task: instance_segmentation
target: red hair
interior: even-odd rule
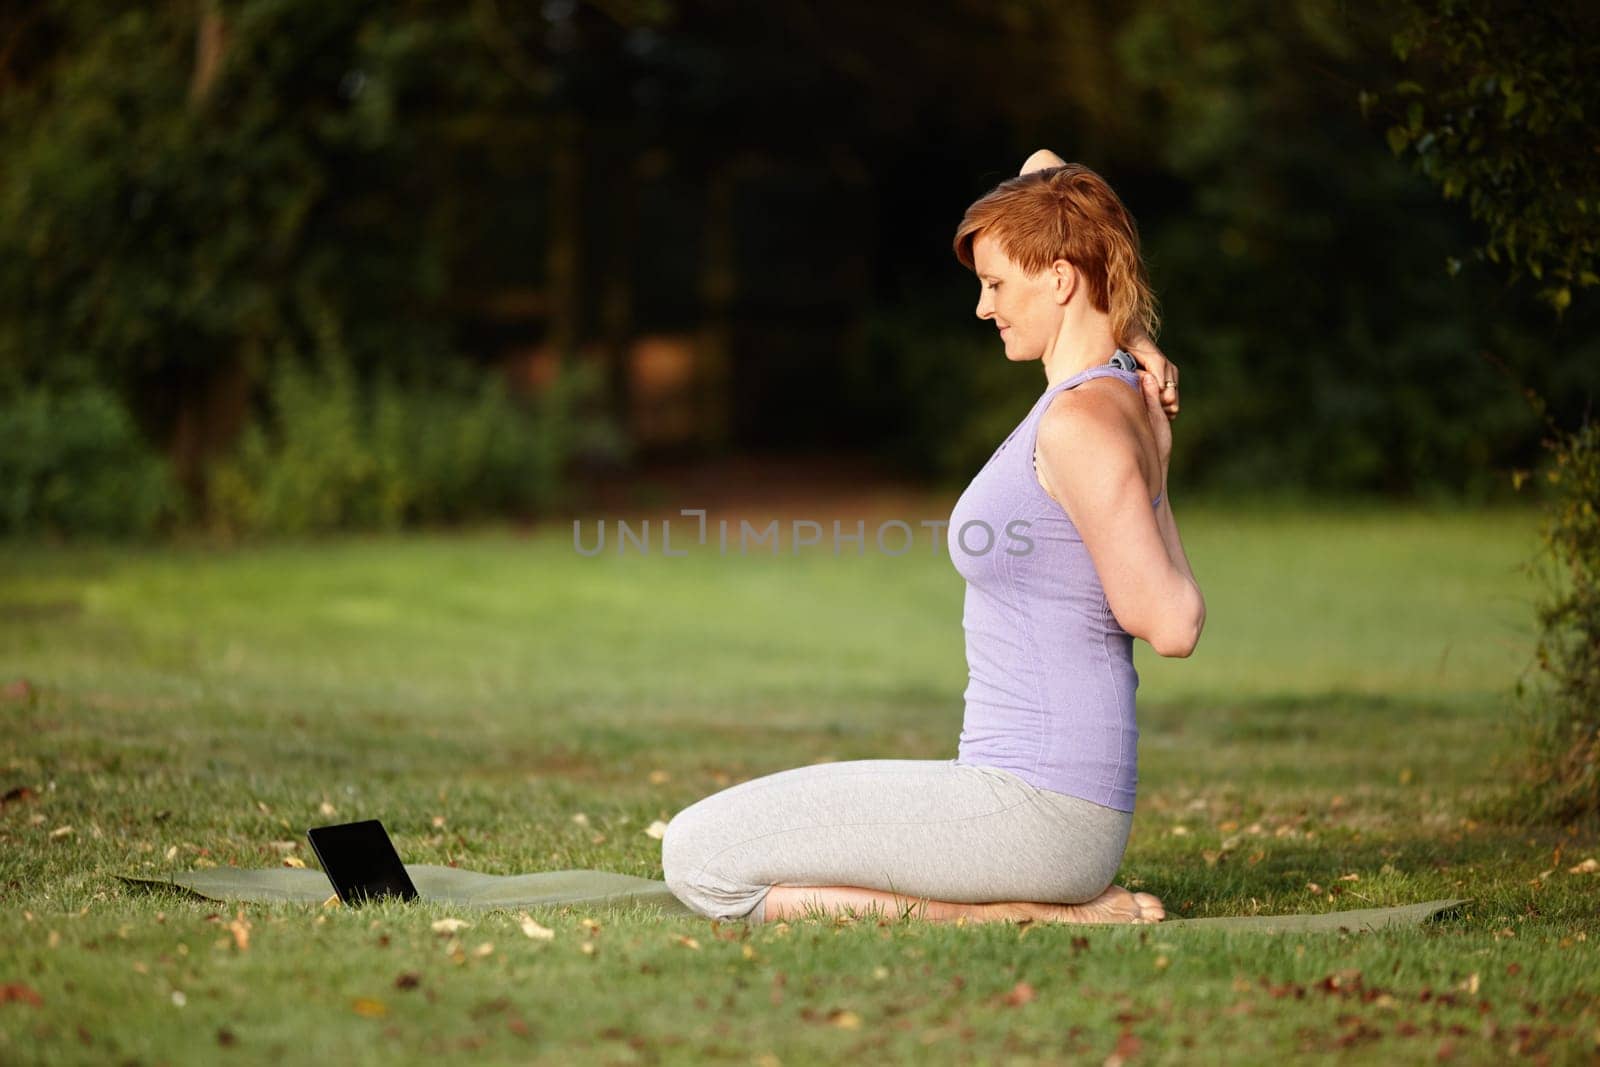
[[[1141,257],[1136,222],[1104,179],[1082,164],[1070,163],[1010,178],[968,207],[954,237],[955,256],[970,270],[976,270],[971,246],[980,233],[988,233],[1008,257],[1033,276],[1043,271],[1058,259],[1065,259],[1082,273],[1092,307],[1108,315],[1114,340],[1119,346],[1128,347],[1138,329],[1154,340],[1159,325],[1154,296]]]

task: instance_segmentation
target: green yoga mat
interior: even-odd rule
[[[422,899],[479,908],[561,905],[637,904],[658,906],[667,915],[695,915],[673,895],[663,881],[596,870],[564,870],[506,877],[435,865],[408,864],[406,868]],[[287,868],[245,869],[222,867],[158,877],[119,876],[133,886],[171,888],[216,901],[288,901],[319,905],[333,894],[330,882],[320,870]],[[1323,913],[1165,920],[1159,928],[1195,927],[1275,933],[1374,929],[1421,925],[1441,913],[1471,902],[1467,899],[1443,899],[1414,904]]]

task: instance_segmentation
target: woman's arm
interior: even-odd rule
[[[1057,397],[1040,421],[1038,449],[1042,474],[1083,538],[1113,613],[1124,630],[1145,641],[1161,656],[1188,657],[1195,648],[1205,621],[1205,604],[1181,543],[1165,488],[1167,462],[1163,454],[1161,476],[1163,502],[1153,508],[1145,477],[1137,461],[1142,445],[1139,428],[1129,417],[1127,408],[1102,395],[1069,391]],[[1148,418],[1167,424],[1152,384],[1142,385]]]

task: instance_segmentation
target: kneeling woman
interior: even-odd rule
[[[694,803],[671,819],[662,842],[665,879],[676,896],[702,915],[756,922],[850,909],[933,919],[1158,923],[1165,915],[1158,897],[1114,885],[1131,829],[1138,774],[1132,637],[1144,639],[1162,656],[1188,657],[1202,631],[1206,607],[1183,550],[1165,491],[1178,372],[1151,343],[1156,319],[1132,218],[1102,177],[1043,152],[968,209],[955,235],[955,253],[982,283],[977,315],[997,326],[1009,361],[1040,361],[1048,387],[959,498],[946,533],[951,558],[966,583],[964,618],[969,681],[957,758],[950,760],[861,760],[805,766],[743,782]],[[1131,349],[1147,370],[1124,369]]]

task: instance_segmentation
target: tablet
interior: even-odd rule
[[[306,832],[325,874],[329,877],[341,902],[354,906],[368,901],[390,897],[406,900],[416,899],[418,894],[393,844],[379,820],[371,820],[312,828]]]

